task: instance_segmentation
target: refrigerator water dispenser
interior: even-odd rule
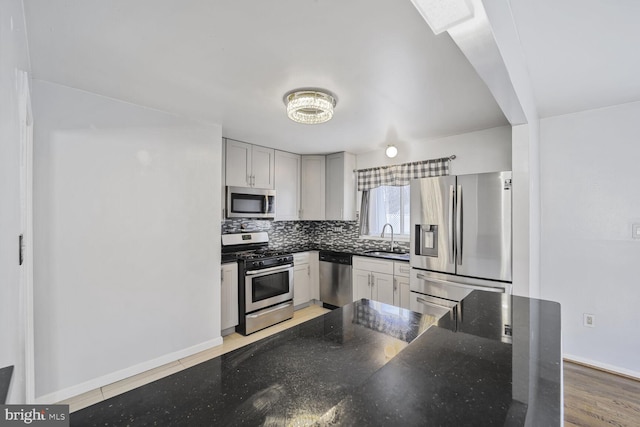
[[[417,255],[438,257],[438,225],[430,224],[415,224],[415,235],[418,237],[415,242],[415,254]]]

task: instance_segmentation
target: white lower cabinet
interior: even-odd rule
[[[371,272],[353,268],[353,300],[357,301],[363,298],[372,299],[371,286]]]
[[[226,263],[221,265],[221,331],[234,327],[239,324],[238,317],[238,265],[234,262],[232,263]]]
[[[311,272],[310,255],[307,251],[303,253],[298,253],[294,254],[294,271],[293,275],[294,285],[294,307],[297,307],[303,304],[307,304],[312,298],[311,293],[311,285],[312,281]]]
[[[407,309],[410,309],[410,281],[409,277],[410,269],[409,263],[405,262],[394,262],[394,305]]]
[[[353,257],[353,287],[354,301],[365,298],[408,309],[410,304],[409,299],[409,264],[367,257]]]
[[[356,257],[353,257],[353,271],[354,301],[365,298],[389,304],[394,304],[393,295],[393,262],[389,261],[366,257]]]
[[[319,251],[308,251],[309,256],[309,260],[311,280],[310,286],[311,290],[310,296],[312,300],[320,301],[319,278]]]

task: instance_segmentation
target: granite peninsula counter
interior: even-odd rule
[[[557,303],[475,290],[462,303],[463,321],[455,332],[442,323],[428,327],[432,319],[404,309],[366,300],[361,300],[259,341],[149,384],[71,414],[71,425],[186,425],[190,426],[327,425],[404,425],[525,425],[561,425],[561,381],[560,308]],[[500,316],[506,304],[512,307],[512,342],[507,342],[494,331],[502,325]]]

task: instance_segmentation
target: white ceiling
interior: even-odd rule
[[[348,151],[357,153],[385,147],[387,143],[416,141],[505,125],[506,119],[482,81],[446,32],[435,37],[409,0],[280,0],[276,1],[214,0],[24,0],[33,77],[193,118],[221,124],[226,137],[301,153]],[[312,126],[293,123],[286,116],[282,96],[291,89],[310,86],[326,88],[339,96],[335,116],[329,123]]]
[[[640,100],[640,0],[510,0],[511,8],[529,73],[540,116],[545,117],[598,108]]]
[[[37,0],[24,0],[33,77],[197,119],[222,124],[224,136],[304,154],[346,151],[359,153],[385,147],[388,143],[406,143],[508,124],[488,89],[447,33],[435,36],[408,0]],[[539,113],[543,117],[640,100],[640,24],[640,0],[510,0],[511,11]],[[296,124],[286,118],[282,96],[291,89],[310,86],[326,88],[339,96],[335,116],[329,123],[312,126]]]

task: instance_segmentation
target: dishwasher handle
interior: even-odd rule
[[[347,253],[338,252],[330,251],[320,251],[319,256],[319,261],[324,262],[339,264],[346,265],[352,265],[352,255]]]

